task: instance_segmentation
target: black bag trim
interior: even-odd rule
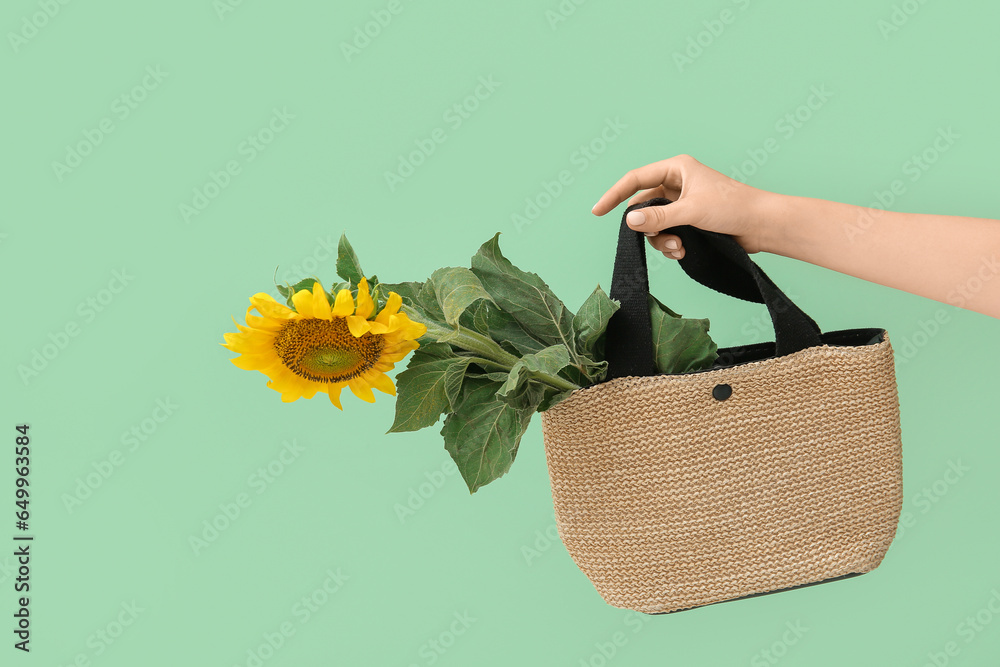
[[[746,345],[721,348],[717,349],[718,357],[711,368],[679,373],[678,375],[705,372],[725,368],[729,368],[755,361],[759,361],[777,358],[775,342],[764,342]],[[860,328],[854,329],[840,330],[822,333],[820,337],[821,345],[852,347],[857,347],[869,345],[876,345],[883,342],[886,330],[881,328]]]
[[[710,370],[728,367],[752,361],[785,356],[800,350],[822,345],[866,345],[881,341],[886,330],[874,328],[842,330],[823,334],[815,322],[791,301],[750,258],[746,252],[732,236],[683,225],[663,230],[681,238],[685,251],[685,257],[678,261],[683,270],[695,280],[721,293],[767,306],[775,333],[775,341],[718,349],[719,358]],[[621,305],[607,325],[605,355],[609,365],[606,381],[620,377],[657,375],[653,350],[652,331],[648,302],[649,285],[645,251],[645,235],[628,227],[626,217],[629,212],[650,206],[664,206],[673,202],[665,198],[655,198],[628,207],[622,215],[610,294]]]

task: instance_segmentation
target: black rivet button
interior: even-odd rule
[[[713,397],[718,400],[721,401],[728,399],[732,393],[732,387],[728,384],[718,384],[713,388],[712,393]]]

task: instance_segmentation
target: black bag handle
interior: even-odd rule
[[[742,300],[766,304],[775,330],[776,356],[784,356],[806,348],[821,345],[821,332],[817,324],[791,301],[750,258],[748,254],[732,236],[683,225],[663,230],[681,238],[685,253],[679,264],[689,276],[707,287]],[[660,206],[672,203],[669,199],[655,198],[628,207],[622,217],[610,294],[621,306],[611,318],[607,326],[605,347],[608,364],[608,378],[653,375],[657,374],[652,339],[652,328],[648,302],[649,287],[644,234],[628,227],[626,217],[629,212],[649,206]]]

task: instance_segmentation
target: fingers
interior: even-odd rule
[[[629,171],[611,188],[602,195],[591,211],[596,215],[604,215],[626,199],[641,189],[663,187],[667,197],[673,200],[679,199],[683,186],[684,169],[695,161],[689,155],[680,155]]]
[[[630,212],[626,217],[626,222],[631,229],[643,232],[650,236],[668,228],[680,225],[694,225],[698,218],[697,208],[697,197],[693,196],[667,205],[659,206],[651,206]]]
[[[671,234],[658,234],[647,238],[653,248],[663,253],[665,257],[672,259],[682,259],[685,253],[685,250],[679,237]]]
[[[668,190],[662,185],[651,189],[642,191],[637,194],[628,201],[628,207],[655,198],[666,198],[675,201],[679,198],[679,191]]]

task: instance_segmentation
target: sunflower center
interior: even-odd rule
[[[288,321],[274,338],[274,349],[286,367],[301,377],[322,383],[345,382],[358,376],[375,365],[379,359],[384,345],[383,336],[367,333],[357,339],[351,334],[345,318],[335,318],[330,321],[319,319],[301,319]]]

